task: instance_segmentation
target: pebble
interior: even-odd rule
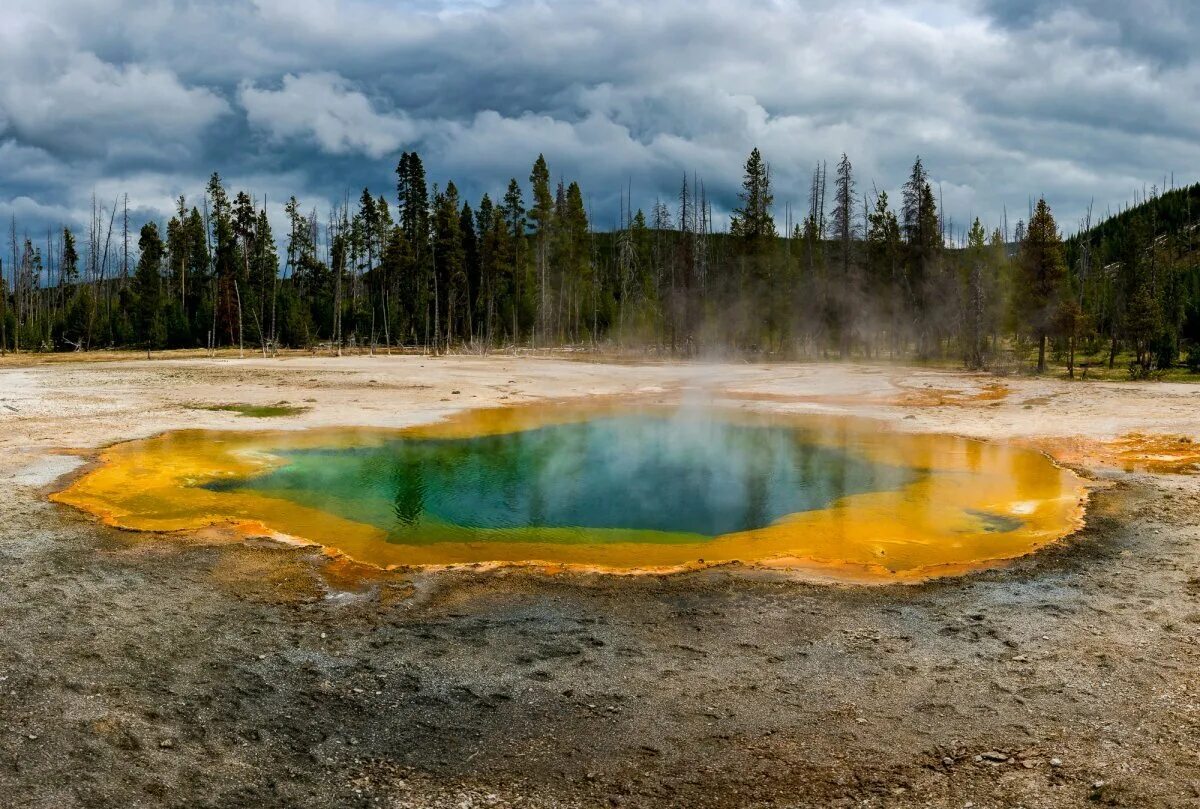
[[[1056,768],[1061,767],[1063,763],[1061,759],[1054,757],[1056,758],[1051,758],[1050,763],[1051,766]]]
[[[952,766],[954,763],[954,759],[948,756],[942,759],[943,765],[948,766]]]

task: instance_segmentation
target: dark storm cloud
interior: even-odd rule
[[[125,192],[148,214],[168,212],[179,193],[197,197],[210,171],[277,204],[293,193],[321,209],[367,186],[392,198],[394,161],[401,150],[418,149],[426,159],[430,182],[454,179],[470,198],[502,191],[510,176],[525,180],[534,156],[544,151],[554,174],[581,181],[600,227],[616,219],[616,196],[631,180],[636,205],[674,197],[682,174],[699,171],[718,211],[734,205],[744,155],[757,144],[772,163],[778,203],[800,206],[812,166],[849,152],[864,188],[896,191],[917,152],[926,160],[949,214],[959,226],[976,214],[995,225],[1006,206],[1013,221],[1033,195],[1045,194],[1070,229],[1093,198],[1101,211],[1173,171],[1190,182],[1200,164],[1200,68],[1188,45],[1200,29],[1200,13],[1189,3],[855,0],[834,5],[814,0],[661,0],[652,4],[617,2],[306,0],[174,0],[9,0],[0,41],[0,216],[14,213],[31,227],[85,221],[93,192],[108,204]]]
[[[1056,0],[988,0],[985,10],[1000,24],[1019,29],[1024,33],[1041,33],[1053,38],[1070,37],[1081,43],[1096,46],[1107,46],[1136,52],[1154,64],[1184,63],[1190,60],[1195,50],[1195,35],[1200,23],[1200,4],[1175,0]]]

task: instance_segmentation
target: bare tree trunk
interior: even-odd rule
[[[390,315],[388,305],[388,298],[387,289],[385,285],[382,295],[383,321],[383,325],[385,341],[385,351],[390,357],[390,334],[389,325]]]
[[[122,271],[122,285],[128,279],[129,261],[129,240],[128,217],[128,194],[126,193],[123,200],[123,248]]]
[[[7,312],[7,295],[4,288],[3,277],[3,263],[0,259],[0,357],[5,356],[7,351],[7,338],[6,334]]]
[[[257,312],[252,308],[251,312],[255,320],[255,325],[260,337],[260,342],[262,353],[264,358],[267,358],[268,354],[267,349],[267,337],[262,327],[261,319],[258,312]]]
[[[238,328],[239,350],[239,358],[244,358],[244,335],[243,324],[242,303],[240,297],[240,291],[238,283],[235,277],[234,281],[235,293],[238,310]]]
[[[18,272],[17,241],[15,215],[14,213],[11,221],[12,275],[12,284],[14,299],[14,354],[19,353],[20,327],[21,323],[20,301],[18,291]]]
[[[100,270],[102,287],[104,292],[106,315],[109,327],[110,343],[114,335],[112,331],[112,302],[111,289],[106,277],[107,263],[107,258],[111,244],[111,239],[115,222],[115,216],[118,201],[114,199],[114,205],[110,218],[110,222],[107,230],[103,255]]]
[[[341,299],[342,293],[342,267],[336,267],[334,311],[334,333],[333,338],[336,345],[336,355],[340,357],[342,354],[341,346],[342,336],[342,325],[341,321],[342,307]]]

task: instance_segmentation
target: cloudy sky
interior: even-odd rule
[[[1190,0],[842,0],[654,0],[562,0],[5,0],[0,23],[0,217],[16,213],[19,230],[84,222],[93,190],[104,200],[128,191],[137,218],[160,217],[179,193],[198,199],[207,175],[217,169],[230,184],[276,203],[290,194],[321,208],[366,186],[393,197],[395,159],[406,148],[423,154],[431,183],[454,179],[470,198],[501,191],[511,175],[526,181],[533,158],[543,151],[555,176],[580,180],[599,227],[615,221],[618,191],[630,182],[637,206],[674,195],[682,173],[700,173],[719,211],[733,205],[745,154],[757,144],[772,165],[777,201],[802,206],[813,163],[849,153],[864,189],[897,189],[917,153],[923,157],[956,224],[976,215],[995,225],[1006,205],[1012,225],[1032,196],[1045,195],[1070,231],[1092,198],[1101,213],[1174,172],[1176,183],[1200,180],[1200,5]]]

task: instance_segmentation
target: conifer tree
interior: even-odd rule
[[[742,204],[733,211],[731,219],[731,233],[747,242],[753,251],[760,249],[776,236],[775,224],[771,212],[774,199],[771,189],[770,170],[758,149],[754,147],[745,164],[742,191],[738,194]]]
[[[64,227],[62,233],[62,243],[61,266],[59,276],[60,285],[74,285],[79,279],[78,264],[79,258],[73,233],[69,228]]]
[[[460,210],[458,193],[454,182],[449,182],[442,194],[435,191],[434,208],[434,217],[435,301],[437,308],[434,321],[434,350],[438,351],[440,346],[449,348],[466,291],[465,260],[460,224]]]
[[[547,275],[551,235],[554,219],[554,200],[549,187],[550,174],[544,156],[539,154],[534,164],[529,178],[533,200],[532,206],[529,210],[529,218],[534,228],[536,276],[540,294],[538,300],[538,323],[537,330],[544,341],[548,318],[547,303],[548,282]]]
[[[463,201],[459,216],[459,230],[464,268],[464,287],[462,295],[461,320],[461,334],[471,340],[475,337],[475,317],[481,285],[480,248],[479,239],[476,229],[476,219],[469,202]]]
[[[984,320],[986,308],[985,294],[984,265],[986,261],[986,233],[978,217],[976,217],[968,234],[967,241],[966,272],[964,287],[963,313],[964,333],[963,340],[964,362],[968,369],[976,370],[982,368],[984,364],[983,352]]]
[[[514,177],[509,183],[504,199],[502,219],[507,227],[508,244],[509,290],[509,303],[512,325],[511,339],[515,342],[519,342],[521,338],[521,312],[524,305],[524,292],[522,280],[524,273],[524,252],[522,248],[525,240],[526,219],[522,193],[517,181]]]
[[[939,295],[935,282],[935,264],[943,247],[937,209],[928,175],[919,156],[903,189],[902,223],[906,244],[906,287],[909,292],[913,318],[917,321],[919,353],[924,357],[929,355],[935,332],[933,315]]]
[[[869,215],[867,236],[868,288],[874,300],[880,301],[886,317],[889,344],[892,357],[896,356],[900,348],[900,322],[902,311],[902,301],[907,298],[901,264],[902,260],[901,227],[889,204],[887,193],[882,191],[876,198],[875,207]]]
[[[859,280],[852,271],[852,244],[857,234],[855,219],[857,203],[852,165],[847,155],[843,153],[838,165],[835,186],[833,220],[833,235],[838,244],[838,263],[837,276],[830,288],[832,299],[827,304],[832,322],[831,332],[836,335],[840,357],[846,357],[850,349],[853,305],[860,295]]]
[[[164,251],[156,223],[150,222],[142,227],[138,245],[140,253],[133,280],[133,292],[137,305],[137,329],[149,357],[152,349],[160,346],[165,337],[162,321],[161,264]]]
[[[1041,197],[1027,226],[1018,261],[1019,273],[1016,301],[1020,309],[1024,325],[1034,337],[1038,347],[1037,371],[1042,374],[1045,370],[1045,351],[1066,272],[1061,238],[1048,203]]]

